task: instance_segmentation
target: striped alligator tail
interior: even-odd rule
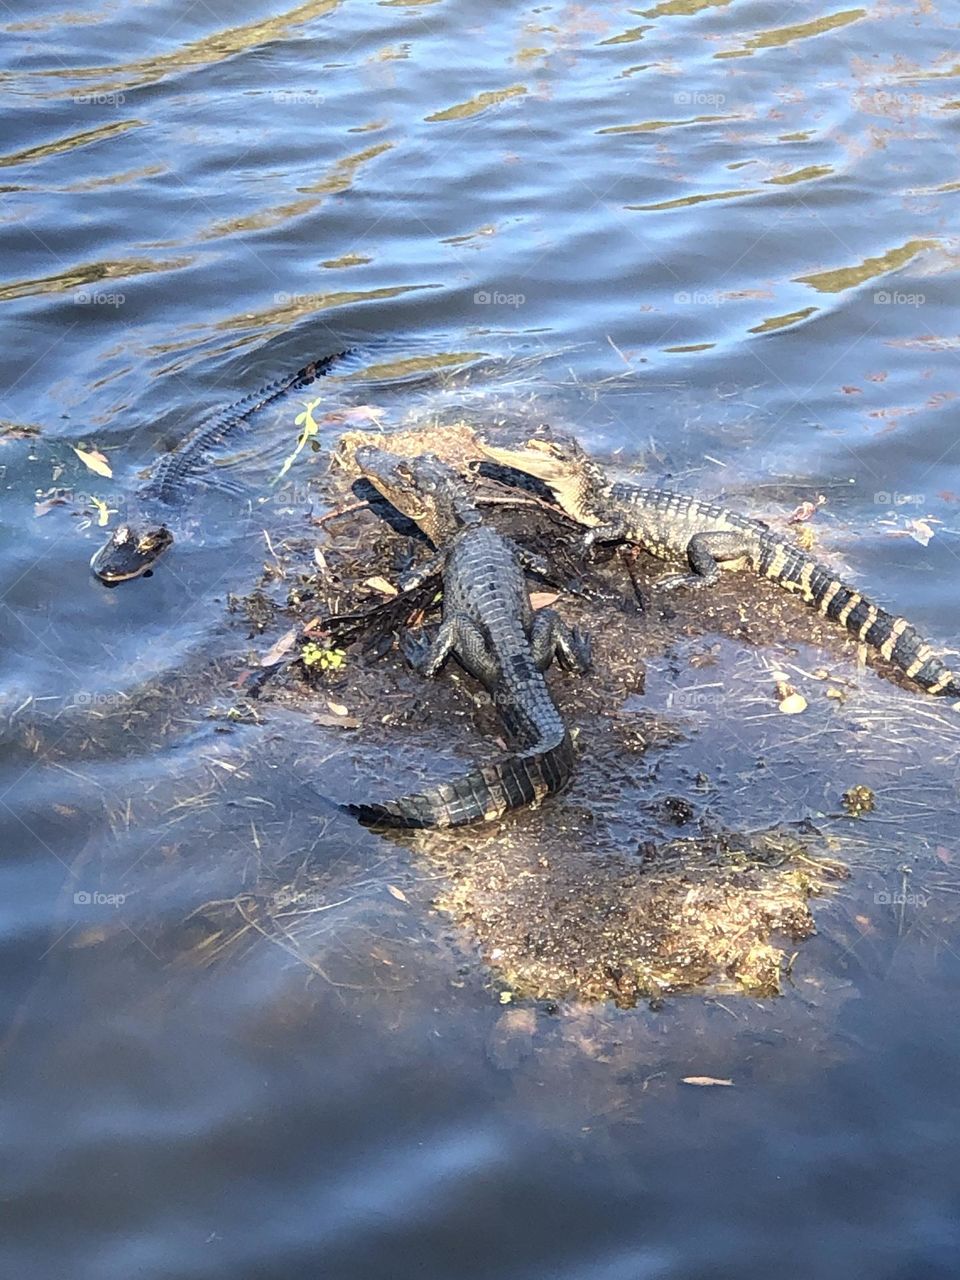
[[[142,496],[170,503],[177,497],[176,491],[181,482],[206,462],[207,451],[220,444],[235,430],[244,425],[251,416],[289,393],[307,386],[327,373],[333,365],[344,359],[348,352],[344,351],[332,354],[310,363],[294,373],[282,376],[224,408],[213,410],[178,447],[158,460],[148,481],[143,487]]]
[[[382,803],[348,804],[341,807],[367,826],[413,829],[454,827],[481,820],[491,821],[520,806],[537,804],[548,795],[558,792],[567,784],[573,771],[574,753],[570,734],[564,730],[563,735],[548,744],[541,743],[531,750],[509,756],[494,764],[477,768],[451,782],[442,783],[425,791]]]
[[[960,673],[950,670],[933,652],[932,648],[906,620],[877,606],[853,588],[842,583],[830,570],[772,532],[761,535],[757,571],[790,591],[798,593],[823,616],[841,624],[853,635],[876,650],[930,694],[960,697]]]

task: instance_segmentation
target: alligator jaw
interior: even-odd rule
[[[478,436],[477,441],[478,447],[485,457],[501,466],[513,469],[533,476],[550,486],[562,481],[566,473],[566,469],[561,461],[553,456],[546,442],[537,438],[532,438],[522,444],[511,447],[492,444]]]
[[[519,445],[511,447],[492,444],[478,436],[477,446],[486,458],[500,466],[534,477],[548,488],[563,511],[573,519],[586,526],[596,525],[599,521],[594,510],[606,479],[573,441],[556,441],[544,438],[534,437]]]
[[[111,586],[143,576],[150,571],[174,541],[174,535],[163,525],[145,530],[137,530],[127,525],[118,527],[107,541],[95,552],[90,562],[91,571],[103,584]]]
[[[355,460],[362,476],[401,513],[414,521],[435,546],[441,546],[452,538],[465,523],[471,523],[474,512],[456,471],[432,454],[424,454],[416,458],[406,458],[372,446],[362,446],[356,450]]]

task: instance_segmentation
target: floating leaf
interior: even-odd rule
[[[926,521],[922,519],[915,519],[908,522],[907,527],[910,537],[915,540],[923,546],[927,546],[934,535],[935,531],[931,525]]]
[[[779,710],[784,714],[791,715],[800,713],[806,709],[808,704],[805,698],[797,692],[794,692],[789,694],[779,702]]]
[[[733,1087],[734,1083],[732,1079],[726,1078],[716,1078],[708,1076],[691,1076],[682,1078],[682,1083],[689,1085],[701,1087],[719,1086],[728,1087]]]
[[[297,630],[295,626],[280,637],[260,659],[260,666],[265,667],[273,666],[287,653],[291,650],[296,640]]]
[[[332,411],[324,416],[324,421],[334,423],[358,423],[369,422],[380,428],[387,409],[372,405],[358,405],[339,410]]]
[[[389,884],[387,886],[387,891],[396,899],[404,903],[408,903],[408,898],[401,889],[393,885]]]
[[[47,514],[55,507],[65,505],[68,500],[63,496],[59,495],[55,495],[42,501],[34,503],[34,511],[35,517],[41,517]]]
[[[363,585],[367,586],[385,595],[394,596],[398,595],[397,588],[383,577],[378,575],[375,575],[364,580]]]
[[[818,508],[826,503],[826,497],[818,494],[816,503],[809,501],[802,502],[794,511],[789,519],[789,523],[794,524],[809,521],[815,514]]]
[[[88,469],[96,474],[106,478],[112,478],[113,472],[105,456],[97,450],[87,451],[75,446],[71,446],[79,459]]]
[[[106,502],[91,495],[90,501],[98,512],[97,525],[100,527],[106,527],[109,521],[109,516],[116,513],[116,509],[111,509]]]
[[[328,700],[328,706],[331,712],[335,715],[344,717],[349,714],[349,710],[347,706],[333,701]]]

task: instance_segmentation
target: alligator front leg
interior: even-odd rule
[[[589,637],[577,627],[571,629],[552,609],[546,608],[535,613],[530,635],[531,649],[535,663],[541,671],[545,671],[555,658],[564,670],[583,674],[589,670],[591,663],[591,645]]]
[[[598,542],[621,542],[630,540],[631,536],[630,523],[622,512],[617,511],[609,514],[605,520],[590,529],[583,535],[582,542],[583,549],[586,553]]]
[[[692,573],[668,575],[657,580],[655,587],[657,591],[670,591],[682,588],[699,588],[715,584],[719,578],[720,570],[718,562],[734,560],[751,554],[754,548],[750,536],[738,531],[714,531],[697,534],[691,537],[687,547],[687,557]]]
[[[550,582],[556,582],[551,566],[546,558],[511,539],[503,539],[514,553],[519,564],[526,572]]]
[[[425,585],[429,579],[442,573],[446,560],[446,553],[440,553],[432,556],[425,562],[407,571],[399,580],[398,589],[401,594],[405,594]]]

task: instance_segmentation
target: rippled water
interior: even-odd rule
[[[192,514],[196,525],[153,579],[108,593],[86,571],[101,534],[91,496],[115,509],[141,468],[212,406],[343,345],[376,342],[470,366],[474,404],[527,394],[623,465],[761,510],[765,495],[824,494],[821,539],[857,576],[941,641],[959,634],[956,274],[960,49],[955,12],[940,2],[839,9],[816,1],[667,0],[649,7],[311,0],[283,13],[270,1],[3,7],[0,300],[7,323],[0,370],[4,867],[1,873],[4,1273],[21,1277],[470,1277],[632,1280],[642,1277],[953,1277],[957,1250],[956,951],[957,763],[919,694],[890,692],[890,727],[856,712],[804,737],[782,717],[744,727],[733,710],[691,728],[693,768],[733,755],[765,751],[777,788],[761,780],[742,826],[829,810],[849,780],[885,781],[890,795],[856,827],[863,855],[841,897],[816,912],[821,936],[804,946],[795,984],[778,1000],[684,996],[655,1009],[500,1007],[484,972],[436,912],[402,845],[326,822],[309,787],[316,759],[339,744],[278,717],[265,729],[210,718],[233,698],[227,660],[250,643],[227,609],[228,593],[248,589],[266,555],[259,496],[292,443],[295,406],[270,414],[232,461],[248,496],[209,495]],[[212,907],[309,856],[326,878],[310,922],[313,961],[258,937],[257,918],[229,946],[199,927]],[[338,403],[391,405],[396,422],[430,392],[346,375],[330,389]],[[71,446],[103,451],[113,479],[86,472]],[[272,519],[302,522],[303,488]],[[689,1075],[733,1079],[734,1087],[682,1085]],[[909,745],[889,760],[879,748],[902,730]]]

